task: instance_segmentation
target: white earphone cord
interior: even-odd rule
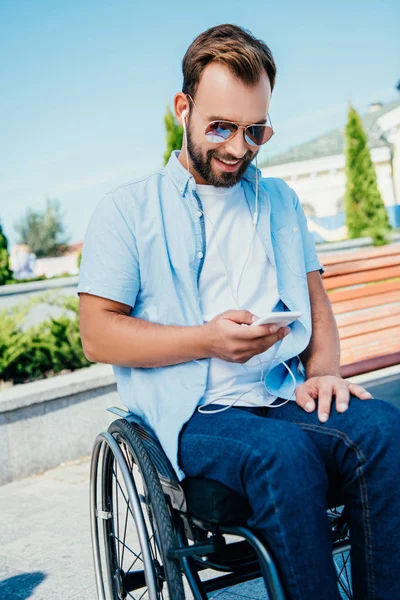
[[[261,374],[260,381],[249,390],[243,393],[232,402],[222,408],[205,411],[201,409],[226,397],[224,396],[215,399],[198,406],[197,410],[203,414],[211,414],[224,411],[228,409],[238,402],[243,396],[249,393],[263,383],[264,375],[264,371],[263,364],[270,364],[269,373],[272,367],[271,363],[276,362],[284,365],[293,380],[294,388],[293,392],[290,398],[284,402],[277,405],[269,405],[270,408],[277,408],[292,400],[296,387],[296,380],[290,368],[285,361],[278,360],[273,358],[268,361],[261,361],[259,355],[255,355],[258,360],[258,364],[253,366],[241,364],[245,369],[261,366]],[[253,221],[253,232],[250,245],[246,259],[240,275],[235,295],[232,287],[226,265],[223,259],[218,239],[218,234],[214,224],[209,217],[205,214],[203,210],[198,207],[193,205],[189,196],[189,200],[195,210],[200,211],[207,220],[211,223],[216,239],[218,251],[225,271],[228,283],[232,293],[233,298],[237,305],[239,310],[241,310],[239,299],[239,289],[243,274],[249,258],[255,235],[258,218],[258,179],[257,156],[256,157],[256,206],[252,221]],[[187,169],[190,175],[188,151],[187,146],[187,141],[185,117],[187,113],[185,110],[182,114],[182,122],[185,136],[186,148]],[[247,401],[257,407],[260,405]]]

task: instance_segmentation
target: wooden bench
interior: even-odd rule
[[[400,243],[385,246],[360,250],[353,253],[333,254],[319,257],[326,270],[323,276],[323,282],[332,304],[339,331],[341,343],[341,373],[344,378],[395,365],[400,364]]]

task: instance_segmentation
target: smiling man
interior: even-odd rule
[[[253,163],[260,149],[274,134],[268,112],[277,69],[268,46],[237,25],[219,25],[200,34],[189,47],[183,60],[183,89],[173,98],[176,116],[186,129],[182,150],[173,152],[166,167],[107,193],[94,212],[84,242],[79,284],[81,332],[84,351],[89,360],[113,364],[122,403],[144,418],[156,433],[180,480],[189,475],[214,478],[248,499],[253,512],[248,524],[267,540],[280,567],[288,599],[339,600],[331,543],[331,532],[326,513],[328,493],[341,493],[351,515],[353,598],[400,599],[398,542],[393,534],[400,526],[399,484],[400,478],[400,412],[388,403],[374,398],[363,388],[339,377],[339,339],[331,307],[320,277],[322,269],[297,194],[281,179],[265,178]],[[290,309],[302,313],[288,328],[263,325],[248,327],[258,315]]]

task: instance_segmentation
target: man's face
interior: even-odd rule
[[[204,125],[211,121],[220,119],[235,122],[242,125],[253,124],[266,118],[269,107],[271,92],[270,84],[266,73],[255,86],[249,87],[236,79],[226,66],[211,62],[204,70],[194,99],[196,108],[187,96],[181,95],[191,113],[186,117],[187,147],[190,163],[189,168],[197,183],[212,185],[218,187],[231,187],[241,180],[250,163],[258,153],[260,147],[247,145],[243,134],[244,130],[240,129],[231,140],[218,144],[214,144],[206,139],[204,133]],[[186,166],[185,140],[183,150],[179,156],[179,160]],[[229,167],[217,160],[238,161],[233,167]]]

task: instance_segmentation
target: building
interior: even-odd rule
[[[264,177],[281,177],[297,192],[308,218],[309,228],[314,234],[317,241],[332,241],[345,238],[346,234],[344,209],[345,179],[345,127],[331,131],[313,140],[293,147],[286,152],[272,157],[260,165]],[[377,175],[378,186],[389,215],[391,224],[395,227],[400,227],[400,100],[386,105],[379,103],[370,104],[369,111],[362,119],[364,128],[368,136],[368,144]]]
[[[82,249],[83,241],[69,245],[63,256],[53,257],[36,258],[35,254],[31,253],[29,247],[25,244],[16,245],[11,248],[10,259],[10,266],[13,271],[15,279],[27,279],[42,276],[50,278],[65,275],[76,275],[79,273],[78,262],[78,257]]]

